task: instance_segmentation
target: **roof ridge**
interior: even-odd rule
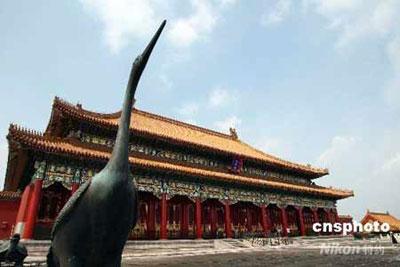
[[[10,123],[9,129],[9,133],[14,134],[23,133],[27,135],[40,137],[44,137],[44,133],[39,131],[35,130],[22,126],[18,125],[19,124]]]
[[[104,113],[91,111],[83,108],[82,105],[83,104],[76,104],[76,105],[68,101],[57,96],[56,96],[53,103],[53,106],[61,105],[61,106],[74,109],[74,111],[83,113],[87,115],[91,115],[96,117],[105,118],[119,118],[121,112],[120,111],[112,113]]]
[[[183,122],[156,114],[134,108],[133,110],[134,114],[138,114],[148,118],[163,122],[169,123],[169,124],[195,131],[199,131],[205,134],[209,134],[210,136],[222,138],[227,141],[242,145],[254,153],[254,155],[246,154],[242,156],[255,160],[261,160],[261,162],[265,162],[282,165],[284,167],[288,167],[298,171],[312,173],[316,178],[330,173],[327,169],[312,167],[309,163],[308,165],[293,162],[271,155],[252,146],[238,139],[234,138],[234,136],[222,133],[202,127]],[[74,105],[57,97],[54,99],[53,110],[55,108],[69,113],[82,119],[86,119],[94,123],[98,122],[108,126],[112,126],[115,124],[114,119],[118,118],[118,113],[108,114],[102,114],[83,109],[81,105]],[[232,155],[242,155],[240,151],[233,151],[225,150],[220,147],[218,148],[210,146],[209,148],[228,153]],[[157,136],[166,137],[161,134],[145,130],[140,130]],[[186,140],[182,142],[198,145],[196,142],[191,142]],[[204,143],[199,145],[204,147]],[[180,140],[178,136],[176,140]],[[106,119],[111,118],[112,120]]]
[[[220,137],[227,138],[234,141],[236,141],[239,139],[233,139],[231,135],[213,130],[200,126],[178,120],[174,118],[171,118],[167,117],[157,114],[135,108],[134,109],[134,110],[143,115],[153,118],[169,122],[178,125],[190,128],[191,129],[199,130],[210,134],[216,135]]]
[[[394,216],[387,212],[380,212],[368,211],[368,214],[373,215],[382,215],[394,217]]]
[[[200,126],[180,121],[174,118],[171,118],[140,109],[134,107],[132,109],[132,113],[136,112],[142,115],[174,124],[192,129],[197,130],[224,138],[230,139],[236,141],[231,135],[217,131],[213,130]],[[67,101],[56,96],[54,102],[55,103],[61,104],[70,108],[72,108],[76,111],[85,113],[96,117],[107,118],[119,118],[120,111],[112,113],[104,113],[96,112],[85,109],[81,106],[77,106]]]

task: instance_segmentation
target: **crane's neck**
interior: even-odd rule
[[[137,85],[139,81],[137,74],[137,70],[139,61],[140,61],[138,57],[133,64],[128,84],[126,90],[123,105],[121,112],[121,116],[119,122],[117,135],[115,143],[113,149],[111,157],[107,165],[111,170],[125,171],[129,171],[129,150],[130,128],[131,117],[132,113],[132,109],[134,102],[134,97]]]
[[[129,150],[130,128],[132,109],[136,89],[143,71],[154,47],[167,21],[164,20],[142,54],[137,57],[133,64],[125,94],[125,96],[120,118],[117,135],[111,157],[106,167],[109,170],[115,172],[121,172],[125,173],[129,172]]]

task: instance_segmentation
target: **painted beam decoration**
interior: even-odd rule
[[[139,191],[148,192],[160,197],[162,193],[167,193],[170,199],[175,195],[187,196],[190,198],[200,197],[203,199],[208,199],[229,200],[233,204],[240,201],[249,202],[257,205],[264,204],[276,204],[279,206],[286,206],[288,205],[314,207],[336,208],[336,200],[309,197],[302,195],[288,194],[281,192],[277,193],[258,190],[248,190],[236,188],[213,185],[205,183],[183,181],[169,177],[162,177],[155,175],[141,175],[133,174],[134,181]],[[100,169],[89,169],[81,167],[74,167],[57,163],[48,163],[48,166],[44,161],[35,163],[36,170],[33,178],[35,178],[43,176],[43,187],[46,188],[55,183],[59,182],[66,188],[70,190],[74,182],[82,183],[97,173]]]

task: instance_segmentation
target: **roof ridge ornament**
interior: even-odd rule
[[[229,129],[231,137],[233,138],[231,139],[237,140],[239,139],[238,136],[236,129],[234,127],[230,127]]]

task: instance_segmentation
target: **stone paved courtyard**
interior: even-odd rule
[[[197,256],[167,257],[157,257],[137,259],[131,259],[124,262],[123,266],[141,266],[145,267],[166,266],[209,266],[235,266],[239,267],[246,266],[400,266],[400,249],[394,250],[395,249],[385,250],[384,255],[367,255],[362,254],[354,255],[320,255],[319,249],[308,249],[290,248],[290,249],[258,251],[250,251],[231,253]]]
[[[395,246],[387,241],[380,241],[372,240],[358,241],[350,239],[311,239],[309,240],[297,240],[291,245],[286,246],[268,247],[238,250],[233,252],[224,252],[220,254],[188,255],[162,257],[149,257],[125,258],[122,266],[142,266],[146,267],[165,266],[209,266],[236,266],[240,267],[245,266],[400,266],[400,246]],[[327,248],[332,245],[331,250],[326,250],[326,253],[321,255],[321,244],[325,244]],[[336,251],[336,255],[328,253]]]
[[[324,236],[324,237],[304,237],[290,239],[290,242],[275,242],[271,245],[271,239],[261,239],[268,242],[266,246],[262,246],[260,242],[252,242],[248,240],[227,239],[221,240],[180,240],[128,241],[125,247],[123,255],[123,266],[141,266],[145,267],[162,266],[204,266],[208,267],[217,266],[337,266],[400,266],[400,246],[391,244],[388,239],[360,240],[354,240],[353,237]],[[26,261],[26,266],[45,266],[45,261],[50,241],[24,241],[28,248],[29,255]],[[320,254],[322,246],[324,253]]]

